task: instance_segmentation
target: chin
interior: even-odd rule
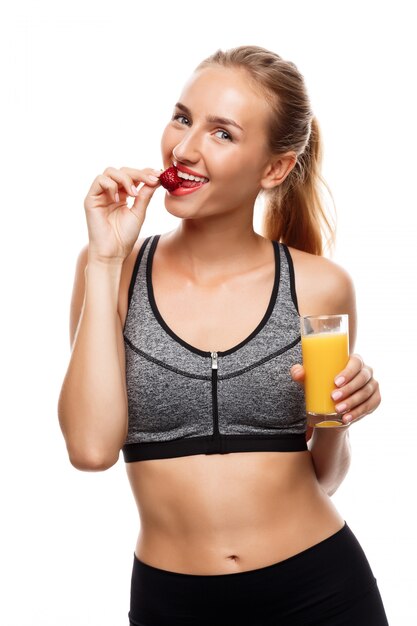
[[[179,202],[171,202],[177,199],[167,196],[165,200],[165,208],[168,213],[173,216],[178,218],[193,217],[195,216],[195,212],[193,211],[193,207],[187,206],[183,203]]]

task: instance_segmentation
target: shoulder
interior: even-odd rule
[[[294,248],[288,247],[294,265],[295,283],[300,315],[310,315],[321,314],[325,312],[329,314],[333,313],[352,312],[355,306],[355,292],[353,280],[347,270],[326,257],[315,255]]]

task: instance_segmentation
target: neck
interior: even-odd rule
[[[254,231],[252,225],[234,225],[229,229],[214,224],[211,228],[197,220],[183,220],[178,228],[170,232],[166,237],[170,249],[192,279],[197,279],[204,282],[221,275],[232,275],[250,270],[264,259],[266,247],[270,248],[270,242]]]

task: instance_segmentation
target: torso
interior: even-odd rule
[[[135,549],[138,558],[149,565],[176,572],[205,575],[230,573],[255,569],[283,560],[325,539],[342,528],[344,521],[317,482],[310,451],[297,452],[253,452],[189,456],[126,463],[126,469],[140,516],[140,529]],[[231,279],[221,285],[201,288],[191,285],[165,253],[164,236],[161,237],[153,262],[152,277],[155,298],[161,315],[170,328],[188,343],[203,350],[227,350],[244,340],[261,320],[267,308],[274,278],[274,261],[272,247],[266,244],[264,262],[248,274]],[[300,315],[320,312],[320,287],[311,283],[323,259],[290,248],[295,270]],[[123,326],[126,318],[128,290],[135,260],[144,238],[140,238],[124,264],[119,297],[119,313]]]

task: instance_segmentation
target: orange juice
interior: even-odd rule
[[[349,357],[348,334],[337,332],[325,332],[302,336],[302,343],[303,365],[305,369],[305,396],[307,413],[329,415],[336,414],[335,406],[330,394],[336,387],[334,380],[337,374],[341,372],[347,364]]]

